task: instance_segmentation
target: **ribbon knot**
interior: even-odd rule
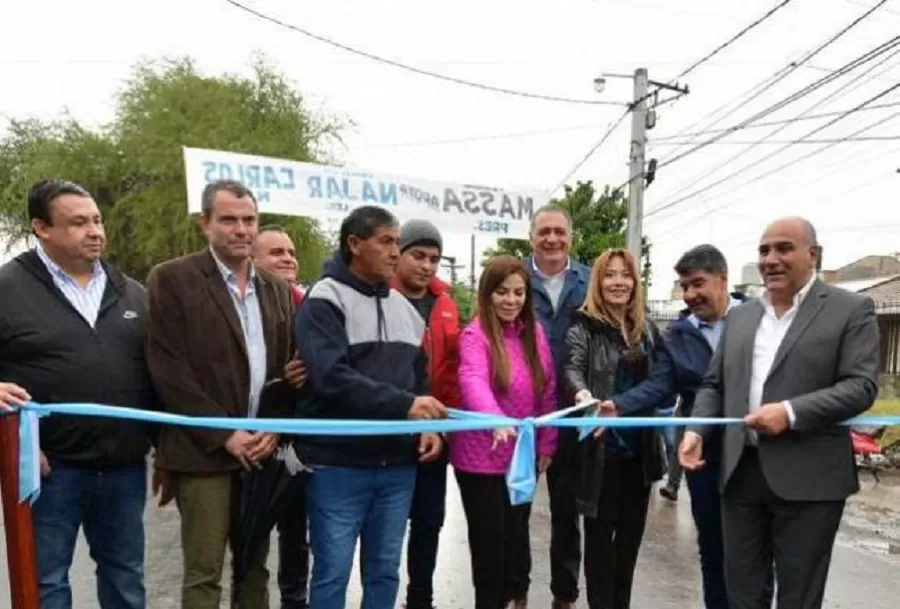
[[[511,505],[519,505],[530,503],[533,499],[537,484],[537,474],[535,433],[536,421],[532,416],[519,420],[516,441],[512,458],[506,477],[507,484]]]

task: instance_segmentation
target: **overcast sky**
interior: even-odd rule
[[[313,106],[356,123],[334,154],[347,165],[412,177],[551,190],[623,111],[614,106],[568,104],[525,99],[469,88],[417,75],[353,55],[247,15],[222,0],[157,0],[151,2],[31,0],[5,3],[0,44],[0,113],[16,118],[53,118],[65,110],[90,126],[110,121],[114,96],[136,60],[171,55],[192,55],[206,73],[246,72],[250,55],[260,50],[292,80]],[[612,79],[601,95],[594,92],[591,80],[602,72],[631,73],[638,66],[648,67],[652,80],[667,81],[779,2],[775,0],[332,0],[244,0],[252,8],[349,45],[417,67],[501,87],[567,97],[624,101],[631,98],[631,81]],[[766,222],[785,213],[807,216],[818,226],[828,269],[867,255],[900,252],[896,237],[900,228],[900,140],[844,142],[780,171],[772,171],[826,144],[759,144],[734,161],[729,160],[775,128],[744,130],[660,170],[647,193],[645,207],[652,210],[786,148],[735,177],[645,219],[645,230],[653,243],[654,297],[666,297],[675,278],[670,269],[681,251],[704,241],[724,249],[736,280],[742,265],[755,259],[755,244]],[[689,134],[706,128],[711,114],[784,68],[859,16],[877,0],[793,0],[765,23],[686,77],[691,95],[659,108],[648,156],[663,160],[689,148],[664,141],[698,122],[681,141],[699,142],[708,137]],[[900,0],[893,0],[825,51],[745,107],[723,114],[718,128],[727,127],[780,100],[900,32]],[[770,121],[852,108],[900,81],[900,55],[892,52],[766,118]],[[573,178],[617,185],[626,180],[630,121],[626,121]],[[856,136],[900,136],[899,106],[857,113],[814,135],[820,139],[842,138],[881,120],[885,122]],[[833,117],[794,123],[769,139],[779,142],[795,140]],[[448,235],[448,252],[468,262],[468,237]],[[900,103],[900,88],[877,100],[881,104]],[[885,62],[854,84],[847,83],[880,60]],[[478,250],[491,242],[479,237]],[[8,124],[0,117],[0,133]]]

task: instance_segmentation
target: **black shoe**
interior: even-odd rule
[[[663,487],[659,489],[660,495],[666,499],[674,502],[678,500],[678,490],[673,490],[668,487]]]

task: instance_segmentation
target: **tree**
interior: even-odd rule
[[[607,185],[598,196],[591,181],[585,182],[579,181],[574,189],[565,185],[565,196],[561,199],[551,202],[565,209],[572,216],[573,228],[571,254],[574,259],[589,266],[607,249],[624,247],[626,243],[627,202],[621,190],[613,190]],[[508,239],[500,239],[496,248],[485,251],[485,257],[490,257],[500,254],[509,254],[523,258],[532,254],[531,243],[524,240]],[[645,287],[650,286],[651,274],[650,253],[651,245],[644,236],[642,251],[642,277]]]
[[[93,194],[103,214],[109,243],[108,255],[129,274],[142,280],[154,264],[202,248],[205,242],[187,208],[182,147],[213,148],[311,162],[322,161],[322,147],[327,139],[339,135],[340,123],[312,114],[287,80],[260,58],[255,58],[250,77],[230,75],[212,77],[201,75],[189,58],[139,64],[118,97],[114,121],[99,129],[88,129],[69,117],[56,121],[13,121],[7,136],[0,143],[0,235],[15,244],[30,233],[24,202],[29,185],[42,178],[61,177],[81,183]],[[261,216],[261,223],[278,222],[284,226],[297,245],[303,281],[317,277],[328,248],[326,239],[315,222],[302,218]]]
[[[457,305],[459,311],[461,324],[464,324],[471,320],[475,313],[475,295],[469,286],[461,283],[454,283],[451,288],[453,299]]]

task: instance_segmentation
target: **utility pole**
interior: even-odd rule
[[[442,264],[443,267],[449,270],[451,278],[451,284],[455,287],[458,283],[458,270],[465,268],[465,265],[461,265],[457,264],[457,256],[442,256],[443,259],[447,261],[447,264]]]
[[[639,68],[634,71],[633,82],[632,123],[630,151],[627,232],[626,245],[636,259],[640,263],[642,250],[642,232],[643,204],[645,181],[644,175],[647,120],[648,85],[649,81],[647,68]]]

